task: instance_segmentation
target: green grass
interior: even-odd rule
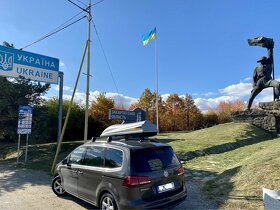
[[[188,178],[199,182],[202,187],[203,191],[209,198],[217,203],[223,209],[263,209],[262,192],[262,187],[276,190],[280,190],[280,138],[274,138],[269,134],[258,128],[249,124],[243,123],[228,123],[189,133],[182,133],[162,134],[157,137],[170,144],[181,159],[186,160],[184,166],[187,171]]]
[[[12,155],[16,152],[17,144],[13,143],[11,143],[1,142],[0,145],[0,160],[2,159],[6,159],[7,157]]]
[[[41,144],[29,145],[28,150],[28,157],[27,164],[23,164],[25,159],[25,146],[22,145],[20,148],[22,155],[21,155],[19,160],[20,164],[19,163],[18,167],[23,167],[36,170],[42,170],[50,173],[53,161],[56,151],[56,143],[51,143],[47,144]],[[17,144],[0,143],[0,154],[2,154],[2,159],[0,155],[0,164],[1,162],[2,161],[8,161],[12,163],[16,163],[17,151]],[[58,161],[60,161],[64,158],[75,148],[83,143],[83,141],[76,141],[74,142],[63,142],[62,145],[61,150],[58,157]]]
[[[163,142],[170,144],[181,160],[184,160],[184,166],[186,170],[187,178],[197,182],[207,196],[209,198],[217,203],[221,209],[263,209],[262,192],[262,187],[276,190],[280,190],[280,138],[275,138],[268,133],[256,127],[246,123],[228,123],[219,125],[209,128],[187,133],[183,132],[165,133],[158,135],[157,139]],[[19,166],[20,167],[43,170],[49,172],[51,167],[55,152],[55,144],[39,144],[29,146],[28,159],[28,164]],[[0,165],[2,157],[13,157],[7,161],[16,162],[16,156],[14,156],[17,146],[16,144],[6,144],[0,143]],[[63,143],[61,152],[58,159],[61,160],[71,151],[82,143],[82,142],[69,142]],[[24,162],[24,155],[21,155],[21,162]]]

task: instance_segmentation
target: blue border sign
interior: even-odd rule
[[[20,134],[31,134],[32,123],[33,107],[29,106],[19,106],[19,111],[18,122],[17,133]]]
[[[58,83],[59,63],[59,59],[46,56],[33,53],[15,49],[6,47],[0,45],[0,76],[13,77],[17,78],[20,76],[36,81],[56,84]]]

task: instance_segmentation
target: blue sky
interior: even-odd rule
[[[251,77],[257,61],[261,56],[266,55],[266,50],[261,47],[248,47],[247,39],[261,35],[274,38],[275,44],[274,52],[275,60],[275,76],[279,78],[280,29],[279,25],[280,13],[280,0],[175,0],[171,1],[163,0],[105,0],[92,8],[93,18],[118,88],[119,94],[114,85],[104,56],[93,27],[92,26],[91,71],[92,76],[90,85],[91,99],[99,92],[106,92],[118,102],[122,102],[126,106],[137,99],[145,88],[155,89],[155,43],[153,39],[145,48],[140,41],[142,35],[157,27],[159,86],[159,93],[165,97],[169,94],[176,93],[180,95],[191,94],[202,111],[215,107],[218,102],[225,100],[232,101],[238,99],[245,101],[249,96],[251,85]],[[14,44],[18,48],[26,46],[55,28],[81,11],[66,0],[1,0],[0,21],[1,25],[0,42],[7,41]],[[59,58],[61,63],[60,69],[65,75],[65,99],[70,97],[80,63],[87,36],[87,21],[84,19],[74,25],[24,50]],[[85,75],[81,75],[76,100],[83,102],[85,97]],[[266,90],[255,101],[271,100],[271,90]],[[58,94],[56,85],[52,85],[52,89],[48,93],[48,97],[54,96]],[[72,0],[82,6],[79,1],[88,4],[86,0]],[[93,4],[100,0],[92,0]]]

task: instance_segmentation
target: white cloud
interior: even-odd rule
[[[219,89],[220,93],[225,94],[231,96],[240,97],[249,96],[252,88],[252,84],[250,83],[246,83],[240,82],[239,84],[235,84],[231,85],[228,86],[223,89]]]
[[[116,105],[119,106],[123,107],[127,109],[128,109],[130,105],[137,102],[138,100],[138,99],[127,96],[122,95],[124,94],[112,93],[106,93],[106,96],[113,99],[114,100]]]
[[[64,86],[63,89],[65,91],[71,91],[72,92],[73,91],[71,87],[68,86]]]
[[[206,112],[208,110],[217,108],[218,104],[225,101],[228,102],[233,102],[237,100],[246,102],[250,96],[252,88],[252,83],[241,82],[239,83],[230,85],[220,90],[216,94],[215,92],[199,93],[192,94],[194,101],[196,105],[202,112]],[[113,99],[116,105],[128,109],[131,104],[137,102],[139,99],[112,92],[107,92],[106,96]],[[272,88],[267,88],[262,91],[257,97],[254,101],[254,104],[267,101],[272,101]],[[82,92],[77,91],[74,98],[75,102],[81,104],[79,105],[85,106],[86,95]],[[89,98],[90,105],[94,99],[95,100],[97,95],[101,93],[100,91],[91,91]],[[161,95],[164,102],[170,95],[170,93],[166,93]],[[71,100],[71,94],[68,93],[64,94],[64,99]],[[64,90],[72,92],[74,90],[68,86],[64,86]],[[59,90],[59,86],[57,85],[53,87],[57,91]],[[248,81],[252,79],[248,77],[242,81]],[[179,95],[180,98],[184,98],[184,95]],[[280,80],[278,77],[277,80]]]
[[[171,94],[170,93],[166,93],[166,94],[159,95],[163,98],[161,99],[166,102],[168,98]],[[180,98],[184,99],[185,97],[185,95],[179,95],[179,99]]]
[[[123,108],[128,109],[132,103],[138,102],[137,101],[137,99],[135,98],[116,93],[108,92],[107,94],[106,92],[106,97],[111,98],[114,100],[116,106],[125,107]],[[82,92],[76,91],[74,99],[75,102],[81,104],[79,105],[85,106],[86,102],[86,94]],[[101,92],[97,91],[91,91],[90,94],[89,99],[89,103],[91,104]],[[73,95],[66,94],[62,96],[64,97],[64,99],[70,100],[72,96]]]
[[[197,107],[202,111],[206,111],[210,109],[214,109],[217,108],[217,107],[220,102],[224,102],[224,101],[228,102],[232,102],[238,100],[239,98],[235,96],[219,96],[221,97],[213,98],[198,98],[194,99],[194,101]]]
[[[268,88],[264,89],[254,101],[254,103],[265,102],[273,101],[273,89],[271,88]]]
[[[73,89],[71,87],[67,86],[63,86],[63,91],[71,91],[72,93]],[[59,85],[54,85],[53,88],[57,91],[59,91]]]
[[[252,78],[250,77],[248,77],[244,79],[243,82],[247,82],[252,81]]]
[[[191,95],[193,96],[200,97],[198,96],[203,97],[208,97],[212,96],[217,95],[216,93],[212,92],[209,92],[205,93],[201,93],[203,94],[195,93]]]
[[[62,67],[65,67],[65,63],[61,61],[60,61],[59,65]]]
[[[221,96],[209,98],[207,97],[207,93],[205,94],[196,94],[196,96],[201,96],[203,97],[198,97],[194,99],[195,103],[200,110],[204,112],[208,110],[209,109],[213,109],[217,108],[218,104],[221,102],[226,101],[233,102],[237,100],[243,101],[246,103],[250,96],[252,88],[252,83],[241,82],[239,83],[230,85],[224,88],[219,90],[219,95]],[[265,102],[272,101],[273,99],[272,88],[267,88],[262,91],[255,99],[253,103],[253,104],[257,104],[260,102]],[[248,77],[243,80],[244,81],[249,81],[252,79]],[[279,81],[280,78],[275,79]]]
[[[169,93],[167,94],[163,94],[161,95],[162,99],[162,100],[166,102],[167,98],[171,95]]]

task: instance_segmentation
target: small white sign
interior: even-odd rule
[[[31,134],[32,122],[33,107],[29,106],[19,106],[19,115],[17,131],[18,134]]]

